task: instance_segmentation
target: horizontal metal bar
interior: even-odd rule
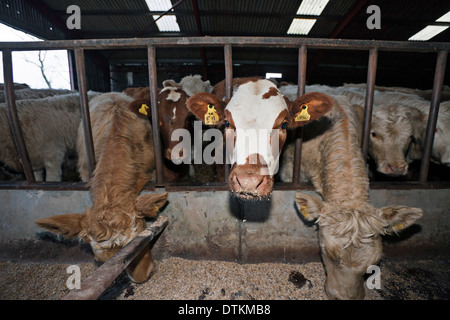
[[[0,42],[0,50],[7,49],[16,51],[29,50],[44,50],[69,49],[74,50],[75,48],[96,49],[145,48],[149,46],[164,47],[215,47],[227,45],[242,47],[264,47],[297,48],[304,45],[309,49],[357,50],[367,50],[374,48],[384,51],[436,52],[443,50],[450,50],[450,42],[424,42],[369,40],[341,39],[308,38],[292,37],[210,37],[206,36],[204,37],[132,38],[105,39],[65,40],[59,40],[39,42]]]
[[[117,252],[114,256],[99,267],[96,271],[83,281],[81,283],[81,289],[74,289],[61,299],[64,300],[93,300],[97,299],[132,261],[139,253],[143,249],[160,233],[161,233],[168,224],[168,218],[160,215],[155,222],[154,222],[124,247]]]
[[[63,182],[43,182],[30,185],[25,181],[8,181],[4,182],[0,182],[0,190],[31,190],[54,191],[88,191],[89,189],[86,183],[81,182],[77,183]],[[370,181],[370,188],[375,189],[450,189],[450,181],[427,181],[425,185],[416,181]],[[225,183],[218,183],[200,184],[194,185],[186,183],[173,183],[164,185],[163,190],[167,192],[200,192],[223,191],[229,191],[229,186]],[[286,190],[284,191],[307,190],[314,190],[312,184],[304,182],[297,184],[285,182],[275,182],[273,190],[277,191]],[[154,183],[144,186],[143,191],[153,192],[159,187]]]

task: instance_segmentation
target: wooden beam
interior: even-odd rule
[[[81,289],[74,289],[68,294],[61,299],[64,300],[96,300],[110,285],[144,248],[160,233],[161,233],[168,224],[168,218],[160,215],[156,220],[129,243],[115,254],[111,259],[107,261],[92,274],[81,283]]]

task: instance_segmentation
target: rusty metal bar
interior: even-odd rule
[[[148,56],[149,82],[150,95],[151,111],[151,117],[154,148],[154,152],[156,169],[156,184],[163,184],[164,179],[163,174],[163,164],[161,147],[161,143],[159,123],[158,107],[157,94],[157,77],[156,54],[156,50],[154,46],[150,46],[147,48]]]
[[[440,102],[441,95],[448,53],[446,50],[438,51],[435,72],[431,102],[426,133],[425,142],[421,164],[419,176],[419,183],[426,183],[428,175],[430,161],[435,132],[439,110]]]
[[[250,47],[267,47],[290,48],[298,48],[304,45],[310,49],[362,50],[368,50],[375,48],[382,51],[436,52],[450,49],[450,43],[446,42],[425,42],[370,40],[340,39],[308,38],[292,37],[161,37],[157,38],[135,38],[101,39],[67,40],[60,40],[40,42],[0,42],[0,50],[7,49],[18,51],[25,50],[48,50],[63,49],[72,50],[76,48],[91,49],[106,49],[145,48],[149,46],[168,47],[222,47],[226,44],[231,46]]]
[[[93,143],[92,131],[90,117],[88,96],[87,95],[87,87],[85,71],[85,65],[84,52],[82,48],[76,48],[74,51],[75,55],[76,71],[77,72],[78,90],[80,95],[81,111],[82,121],[84,133],[84,138],[86,149],[88,161],[88,166],[90,177],[92,177],[96,165],[95,154]]]
[[[228,44],[224,46],[225,73],[225,89],[226,99],[231,99],[232,95],[233,85],[233,80],[232,57],[232,46]],[[227,163],[226,154],[226,142],[224,137],[224,146],[225,144],[224,153],[224,173],[225,181],[227,181],[229,176],[230,169],[230,165]]]
[[[155,222],[154,222],[124,247],[117,252],[112,258],[99,267],[96,271],[83,281],[81,283],[81,289],[74,289],[61,299],[64,300],[96,300],[134,259],[159,233],[161,233],[168,224],[168,218],[160,215]]]
[[[373,100],[375,84],[376,72],[377,66],[378,50],[373,48],[369,52],[369,56],[367,78],[366,96],[365,105],[363,125],[362,146],[362,153],[364,161],[367,161],[368,154],[371,123],[373,104]]]
[[[300,183],[301,161],[302,148],[303,134],[303,127],[296,128],[295,137],[295,150],[294,157],[293,182],[296,186]],[[303,45],[299,48],[298,61],[298,87],[297,96],[299,97],[305,94],[307,62],[307,50],[305,45]]]
[[[3,50],[3,68],[5,87],[4,86],[6,105],[7,116],[10,125],[11,131],[16,147],[16,152],[17,150],[19,160],[22,165],[28,184],[36,183],[27,148],[24,139],[19,120],[15,100],[15,96],[13,78],[13,74],[12,55],[10,50]]]

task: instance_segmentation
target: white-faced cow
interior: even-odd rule
[[[89,242],[97,259],[103,262],[111,258],[117,251],[128,243],[146,228],[145,217],[155,217],[159,209],[165,204],[168,194],[164,193],[139,195],[144,186],[149,180],[155,165],[151,125],[145,114],[149,104],[147,100],[136,100],[122,93],[107,93],[90,100],[91,120],[96,160],[97,164],[92,177],[88,184],[93,205],[82,214],[65,214],[42,219],[35,221],[38,225],[51,231],[69,237],[76,237]],[[153,269],[153,263],[150,248],[144,248],[126,269],[132,280],[136,282],[145,282]],[[87,160],[82,130],[80,125],[78,144],[80,174],[86,181],[87,171]]]
[[[224,101],[225,89],[225,81],[220,82],[216,85],[211,93],[199,93],[188,99],[187,106],[192,113],[206,124],[216,126],[225,125],[225,138],[231,166],[229,177],[229,185],[232,192],[241,198],[262,198],[270,195],[273,188],[273,176],[277,170],[280,151],[285,143],[288,126],[301,126],[318,119],[325,110],[319,106],[309,111],[308,117],[298,122],[291,121],[290,112],[294,114],[303,112],[297,100],[292,102],[283,96],[274,83],[265,79],[252,77],[233,79],[233,97],[228,101]]]
[[[319,120],[304,127],[304,140],[302,152],[302,170],[312,183],[320,196],[314,196],[304,193],[297,193],[295,200],[298,207],[305,218],[311,221],[316,219],[319,226],[319,239],[322,256],[327,275],[325,289],[328,297],[338,299],[362,299],[364,295],[363,277],[368,267],[377,263],[381,257],[382,247],[381,235],[392,232],[396,232],[409,226],[423,214],[422,209],[403,206],[391,206],[378,209],[369,203],[369,184],[364,162],[362,157],[355,120],[358,116],[352,115],[355,111],[351,106],[341,105],[334,99],[322,93],[308,93],[301,97],[299,103],[311,109],[325,105],[328,112]]]

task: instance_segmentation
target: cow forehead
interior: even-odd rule
[[[283,96],[272,82],[268,80],[263,79],[255,81],[251,81],[241,85],[237,89],[232,98],[227,105],[226,109],[232,114],[233,120],[237,128],[271,129],[277,117],[283,110],[287,110],[287,105]]]

